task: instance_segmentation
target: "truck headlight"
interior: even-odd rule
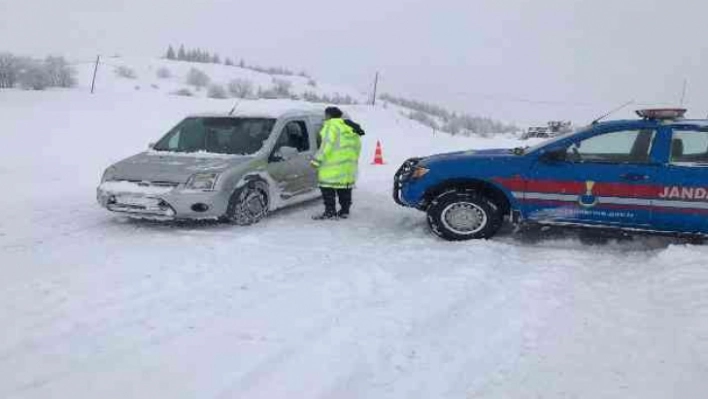
[[[415,167],[411,175],[411,179],[417,179],[421,178],[427,174],[428,172],[429,174],[430,169],[418,166],[419,167]]]
[[[213,190],[219,177],[219,173],[198,173],[191,176],[187,181],[184,187],[188,189],[201,190]]]
[[[101,183],[108,181],[110,181],[114,179],[115,173],[117,168],[114,166],[110,166],[104,171],[102,176],[101,179]]]

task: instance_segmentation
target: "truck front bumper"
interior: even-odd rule
[[[418,203],[412,203],[406,200],[405,191],[406,184],[409,183],[411,175],[421,158],[412,158],[405,161],[398,170],[394,176],[393,183],[393,198],[396,203],[402,206],[409,207],[418,207]]]

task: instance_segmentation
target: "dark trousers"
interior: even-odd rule
[[[333,214],[337,213],[336,206],[337,198],[339,199],[339,203],[342,213],[349,213],[352,203],[352,188],[342,189],[320,187],[321,190],[325,207],[325,213]]]

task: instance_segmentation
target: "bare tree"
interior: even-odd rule
[[[292,85],[290,81],[286,80],[273,78],[272,80],[273,84],[270,89],[264,90],[259,87],[257,98],[273,99],[294,98],[294,97],[290,90]]]
[[[245,98],[253,96],[254,86],[251,81],[244,79],[235,79],[230,81],[228,85],[229,92],[235,97],[240,98]]]
[[[291,92],[292,84],[289,80],[281,79],[273,79],[272,81],[273,85],[272,90],[278,97],[283,98],[287,98],[291,96]]]
[[[188,73],[186,80],[187,84],[194,86],[198,89],[205,87],[212,81],[207,74],[202,71],[195,68],[191,68]]]
[[[438,124],[433,117],[429,114],[419,111],[412,111],[407,115],[409,119],[416,121],[435,130],[439,130],[440,128]]]
[[[209,87],[207,93],[207,97],[217,99],[225,99],[229,97],[226,90],[225,90],[223,86],[215,84],[210,86]]]
[[[315,103],[331,103],[329,98],[320,97],[320,96],[315,93],[310,91],[307,91],[302,94],[302,99],[305,101]]]
[[[161,79],[167,79],[171,77],[172,76],[171,72],[168,68],[164,67],[160,67],[156,72],[156,76]]]
[[[183,88],[172,93],[173,95],[190,97],[194,95],[193,94],[189,89]]]
[[[115,72],[117,76],[124,78],[130,79],[134,79],[138,78],[134,70],[126,66],[119,66],[115,68]]]
[[[76,85],[76,72],[63,57],[58,57],[50,56],[45,59],[44,65],[49,79],[49,86],[67,88],[72,87]]]
[[[17,57],[9,53],[2,53],[0,56],[0,88],[7,88],[14,87],[18,84],[25,89],[42,90],[48,87],[73,87],[76,83],[76,72],[63,57],[48,57],[43,61],[22,57]]]
[[[350,105],[357,104],[357,102],[349,95],[345,95],[343,96],[338,93],[335,93],[332,98],[330,98],[328,102],[333,104],[342,105]]]
[[[19,82],[22,87],[27,90],[43,90],[51,85],[50,77],[44,65],[36,60],[27,59],[23,63],[24,65],[19,75]]]
[[[18,58],[13,55],[9,53],[0,53],[0,88],[12,88],[17,84],[21,68],[20,62]]]
[[[465,135],[473,134],[501,133],[512,132],[517,130],[516,126],[506,124],[488,118],[454,113],[436,105],[424,102],[397,97],[387,94],[383,94],[379,97],[383,100],[408,109],[414,111],[406,115],[410,118],[432,127],[430,121],[434,121],[437,125],[437,120],[442,121],[440,130],[452,134],[461,134]]]

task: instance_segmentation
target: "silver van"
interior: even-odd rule
[[[312,110],[285,110],[278,112],[251,112],[220,115],[203,114],[186,117],[146,151],[116,163],[105,170],[97,194],[98,203],[110,211],[134,217],[163,220],[186,219],[223,219],[239,225],[248,225],[259,221],[273,210],[319,197],[315,170],[310,166],[310,161],[317,149],[319,132],[323,124],[323,112]]]

